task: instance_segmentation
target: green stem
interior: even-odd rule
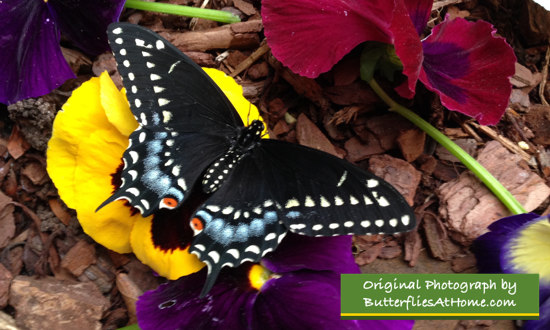
[[[508,209],[511,213],[516,214],[527,213],[523,207],[517,200],[497,179],[472,157],[456,144],[430,124],[410,110],[394,101],[391,97],[387,95],[374,79],[367,82],[380,98],[389,106],[391,111],[394,111],[406,118],[418,127],[444,147],[456,157],[485,184],[493,193]]]
[[[148,11],[164,13],[178,15],[201,18],[226,23],[233,23],[240,22],[240,18],[237,16],[229,12],[217,10],[192,7],[164,3],[152,2],[147,2],[139,0],[126,0],[125,7],[130,8]]]

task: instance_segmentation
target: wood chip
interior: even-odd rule
[[[249,67],[260,58],[269,51],[269,46],[268,46],[266,41],[264,40],[258,49],[253,52],[250,56],[237,65],[233,71],[230,76],[233,77],[237,76],[239,74],[245,70]],[[267,68],[267,64],[265,64],[266,66],[266,70]]]
[[[475,256],[472,254],[466,254],[468,255],[453,258],[452,263],[452,268],[454,272],[459,273],[465,272],[467,270],[474,269],[476,266],[477,261],[476,260]]]
[[[383,243],[378,243],[371,246],[364,251],[361,252],[355,256],[355,262],[360,266],[362,266],[371,263],[375,260],[377,259],[381,252],[384,245]]]
[[[23,155],[30,147],[30,145],[25,139],[21,133],[19,127],[15,124],[8,141],[7,148],[10,155],[15,159],[17,159]]]
[[[16,323],[26,329],[58,329],[71,330],[94,329],[98,330],[102,329],[100,321],[104,312],[110,304],[108,299],[104,297],[93,283],[74,283],[57,280],[51,277],[36,278],[25,276],[18,276],[13,279],[10,291],[9,303],[16,311]]]
[[[475,157],[477,150],[477,140],[469,138],[465,138],[453,140],[460,148],[467,152],[470,156]],[[450,153],[447,149],[440,145],[437,145],[436,149],[436,153],[437,157],[441,160],[448,161],[454,163],[461,163],[460,160]]]
[[[385,180],[395,187],[403,196],[411,207],[414,203],[414,197],[421,178],[421,173],[415,169],[412,165],[403,160],[392,157],[388,155],[377,155],[370,158],[369,163],[369,170],[376,175]]]
[[[48,201],[50,208],[55,215],[64,225],[68,226],[70,222],[72,219],[72,215],[59,199],[49,199]]]
[[[406,234],[405,233],[404,251],[405,255],[404,256],[404,260],[409,262],[409,266],[414,267],[418,260],[422,246],[422,239],[419,234],[417,229]]]
[[[418,129],[408,129],[401,132],[400,133],[396,140],[400,150],[402,154],[406,161],[411,162],[415,160],[423,153],[426,136],[424,132]]]
[[[4,267],[4,265],[0,263],[0,309],[2,309],[6,307],[8,302],[9,294],[9,290],[13,277],[10,271]]]
[[[8,314],[7,314],[2,311],[0,311],[0,329],[5,330],[21,330],[16,326],[15,319]]]
[[[298,117],[296,127],[296,136],[299,144],[315,149],[323,151],[333,155],[339,158],[344,158],[345,153],[342,149],[335,147],[325,135],[321,131],[305,114],[301,113]]]
[[[61,266],[69,271],[74,275],[78,277],[92,264],[96,263],[95,249],[94,245],[88,244],[85,240],[80,240],[71,248],[63,258],[61,262]]]
[[[516,62],[515,67],[515,71],[514,75],[510,78],[510,82],[514,87],[520,88],[534,86],[538,85],[539,82],[530,70],[524,66]]]
[[[401,246],[384,246],[381,251],[378,257],[378,258],[385,259],[391,259],[395,258],[399,256],[403,253]]]
[[[450,241],[444,226],[438,218],[430,213],[425,213],[422,222],[422,224],[429,248],[432,256],[440,260],[446,261],[451,259],[452,256],[459,251],[458,247]]]
[[[233,4],[234,6],[245,14],[249,16],[251,16],[257,13],[257,12],[253,5],[250,3],[243,0],[233,0]]]
[[[33,184],[37,185],[41,185],[45,183],[49,179],[47,175],[46,169],[44,165],[38,162],[29,162],[25,165],[21,171],[21,174],[27,177]]]
[[[550,145],[550,106],[540,105],[535,105],[531,107],[525,116],[525,121],[528,127],[533,131],[534,135],[533,142],[541,144],[548,146]]]
[[[495,140],[499,142],[506,148],[512,152],[520,156],[528,163],[532,157],[513,142],[507,138],[498,134],[496,131],[487,126],[483,126],[473,122],[470,123],[470,124]]]
[[[462,235],[462,242],[468,243],[486,231],[487,226],[500,218],[510,215],[509,211],[498,200],[482,183],[469,172],[464,172],[455,180],[441,185],[437,192],[440,199],[440,214],[447,219],[447,223],[450,229]],[[499,143],[490,140],[480,152],[478,158],[479,163],[483,166],[512,193],[528,212],[537,208],[550,194],[550,189],[541,178],[531,171],[525,169],[521,166],[522,160],[520,156],[510,153]]]
[[[374,135],[371,132],[371,139],[367,140],[367,143],[363,143],[359,138],[355,137],[350,138],[345,142],[344,147],[347,153],[346,158],[349,162],[355,163],[367,159],[372,155],[381,154],[384,150]]]
[[[330,107],[330,101],[325,97],[323,88],[313,79],[297,75],[284,66],[272,56],[268,56],[268,62],[281,76],[281,77],[291,85],[297,93],[306,97],[323,110],[328,110]]]
[[[116,277],[116,283],[117,287],[121,294],[123,298],[128,311],[129,324],[137,323],[136,308],[136,303],[139,297],[143,292],[128,276],[128,275],[123,273],[119,273]]]
[[[14,237],[16,228],[15,223],[15,219],[13,214],[14,210],[14,207],[12,203],[12,199],[0,191],[0,249],[1,249],[7,246],[12,238]]]
[[[260,43],[260,39],[258,33],[262,28],[261,20],[249,20],[249,21],[225,25],[211,29],[206,30],[181,33],[162,33],[160,34],[177,47],[184,51],[198,51],[203,52],[215,49],[254,49],[259,47]]]

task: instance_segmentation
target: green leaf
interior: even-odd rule
[[[133,324],[126,326],[122,328],[117,329],[119,330],[140,330],[139,326],[136,324]]]

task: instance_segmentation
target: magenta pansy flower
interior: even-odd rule
[[[137,306],[138,325],[143,329],[253,329],[269,330],[274,329],[377,329],[394,330],[411,329],[414,321],[403,321],[367,320],[357,321],[340,319],[340,273],[359,273],[351,252],[351,236],[313,238],[289,233],[275,251],[265,256],[261,264],[246,263],[237,268],[224,268],[210,292],[202,300],[199,296],[206,274],[205,270],[162,285],[155,290],[147,292],[138,299]]]
[[[447,17],[445,21],[435,27],[425,39],[420,39],[429,18],[433,0],[356,1],[351,6],[347,0],[325,0],[321,1],[303,0],[286,1],[276,0],[262,0],[262,11],[266,37],[275,57],[295,72],[313,78],[328,70],[349,51],[364,41],[377,41],[393,44],[397,55],[403,64],[403,73],[408,80],[396,89],[401,96],[409,98],[414,97],[416,84],[419,79],[429,89],[437,93],[446,107],[473,117],[482,124],[496,124],[505,111],[511,91],[511,86],[508,79],[514,72],[515,56],[512,49],[503,38],[495,36],[495,30],[489,23],[481,21],[471,22],[461,18],[451,20]],[[357,23],[360,17],[369,22]],[[331,32],[336,27],[338,33]]]
[[[83,51],[91,55],[96,55],[108,49],[106,30],[109,23],[117,21],[124,5],[125,0],[82,0],[78,1],[68,0],[10,0],[0,2],[0,47],[2,51],[0,55],[0,103],[10,104],[22,99],[44,95],[58,87],[68,79],[76,77],[64,58],[59,45],[61,32]]]

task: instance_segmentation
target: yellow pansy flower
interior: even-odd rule
[[[98,243],[118,253],[134,253],[143,263],[148,265],[160,275],[173,280],[201,269],[205,265],[194,255],[188,253],[189,246],[183,249],[162,250],[153,243],[152,230],[154,216],[144,217],[124,200],[117,200],[96,211],[99,205],[112,195],[117,186],[122,164],[122,156],[128,145],[128,136],[139,126],[129,107],[124,89],[120,92],[105,71],[100,77],[94,77],[76,89],[57,115],[53,125],[53,133],[48,145],[47,158],[47,170],[58,190],[60,196],[67,206],[76,210],[78,219],[84,231]],[[204,69],[222,90],[237,110],[245,124],[261,118],[256,107],[246,100],[242,94],[242,87],[224,73],[214,69]]]

